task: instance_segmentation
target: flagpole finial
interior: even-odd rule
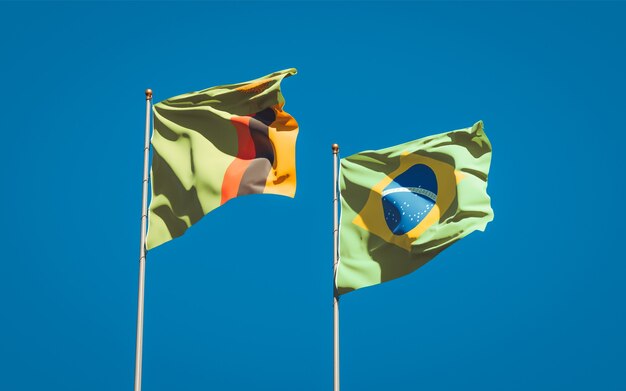
[[[146,89],[145,92],[146,98],[147,100],[151,100],[152,98],[152,90],[150,89]]]
[[[337,144],[333,144],[332,146],[332,150],[334,154],[337,154],[339,150],[339,145]]]

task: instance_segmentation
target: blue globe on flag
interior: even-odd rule
[[[438,189],[436,176],[433,170],[425,164],[417,164],[412,166],[395,178],[382,192],[382,202],[384,217],[388,227],[394,235],[403,235],[415,228],[428,214],[432,209],[436,202]]]

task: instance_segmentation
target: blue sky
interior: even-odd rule
[[[180,238],[149,252],[147,267],[143,390],[331,390],[332,376],[332,142],[340,143],[342,155],[390,146],[432,134],[469,126],[482,118],[494,149],[488,188],[496,216],[485,232],[471,234],[412,275],[342,297],[342,390],[625,390],[626,340],[626,265],[623,260],[624,224],[624,117],[626,80],[625,3],[358,3],[68,3],[0,4],[0,105],[3,141],[0,159],[2,219],[0,241],[0,390],[125,390],[133,384],[145,89],[153,88],[155,101],[215,85],[249,80],[283,68],[298,67],[299,74],[283,82],[287,110],[299,120],[297,197],[244,196],[211,213]]]

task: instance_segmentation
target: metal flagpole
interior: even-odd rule
[[[143,328],[144,308],[145,269],[146,255],[146,239],[148,184],[148,173],[150,141],[150,112],[152,97],[152,90],[148,88],[145,92],[146,98],[146,118],[145,133],[144,156],[143,185],[140,247],[139,268],[138,299],[137,316],[136,347],[136,358],[134,391],[141,391],[142,365]]]
[[[334,307],[334,391],[340,391],[339,364],[339,297],[336,283],[338,260],[338,177],[338,160],[339,144],[332,144],[333,157],[334,177],[333,181],[334,197],[333,203],[334,225],[333,235],[334,239],[333,264],[333,281],[334,295],[333,299]]]

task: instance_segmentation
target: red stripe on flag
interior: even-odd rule
[[[231,121],[237,130],[238,144],[238,151],[235,160],[230,164],[225,173],[222,188],[221,204],[237,196],[241,180],[252,159],[256,157],[256,152],[254,142],[251,136],[249,126],[250,117],[244,116],[232,116]]]
[[[251,159],[255,158],[256,153],[255,149],[254,142],[251,135],[249,125],[250,117],[246,116],[233,116],[231,119],[232,124],[234,125],[237,131],[238,141],[238,149],[237,158],[244,159]]]

